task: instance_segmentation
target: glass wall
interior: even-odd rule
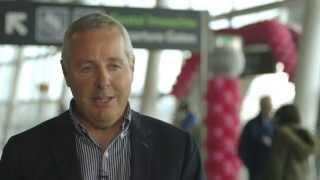
[[[60,64],[60,50],[58,47],[46,46],[17,46],[0,44],[0,115],[0,152],[2,148],[1,145],[12,135],[31,127],[38,123],[54,116],[68,107],[69,100],[72,98],[70,91],[66,88]],[[173,84],[174,84],[181,67],[188,56],[190,52],[179,50],[162,50],[160,58],[159,72],[167,75],[160,75],[158,90],[160,94],[156,107],[158,117],[170,123],[175,109],[175,99],[169,95]],[[183,9],[208,10],[211,16],[215,16],[261,5],[276,2],[278,0],[225,0],[218,3],[213,3],[209,0],[164,0],[162,5],[172,9]],[[236,17],[218,19],[210,22],[209,27],[213,30],[231,27],[240,27],[247,24],[267,19],[279,19],[283,13],[283,9],[277,8],[262,12],[254,12],[250,14]],[[140,101],[143,91],[149,53],[147,49],[135,49],[136,60],[132,93],[130,99],[133,109],[139,110],[140,106]],[[281,79],[280,84],[288,80],[282,76],[273,75],[267,78],[264,77],[258,78],[252,84],[249,91],[245,96],[242,114],[253,114],[254,112],[247,113],[256,107],[256,104],[252,104],[258,96],[257,91],[257,87],[264,89],[269,88],[272,81]],[[84,0],[82,2],[89,5],[122,6],[148,8],[154,8],[157,0]],[[294,92],[292,85],[288,84],[283,87],[283,91],[288,90],[290,93],[282,101],[284,102],[292,100]],[[277,92],[277,94],[272,96],[283,96],[279,94],[285,92]],[[242,116],[245,119],[250,117]]]

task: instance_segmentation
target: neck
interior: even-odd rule
[[[85,122],[84,125],[86,128],[90,137],[94,138],[94,139],[100,146],[103,150],[105,150],[116,136],[121,132],[122,127],[122,123],[123,121],[121,117],[116,123],[109,127],[105,128],[100,128],[92,126],[91,126]]]
[[[261,116],[264,118],[270,118],[271,117],[270,113],[265,113],[261,112]]]

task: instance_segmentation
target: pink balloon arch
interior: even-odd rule
[[[298,59],[297,45],[298,39],[298,33],[293,30],[287,26],[273,20],[265,21],[248,25],[238,29],[225,29],[213,32],[215,33],[228,34],[238,35],[242,37],[244,44],[244,46],[254,44],[266,44],[269,46],[276,61],[283,63],[284,67],[284,71],[288,73],[290,81],[293,81]],[[171,94],[175,96],[180,99],[187,95],[191,85],[192,81],[198,70],[200,63],[200,57],[199,53],[193,53],[191,57],[185,61],[185,63],[178,77],[176,82],[173,87]]]
[[[237,179],[238,172],[241,163],[237,155],[237,148],[238,144],[240,119],[239,114],[241,102],[242,99],[240,93],[239,78],[220,75],[218,75],[208,80],[208,86],[207,93],[204,97],[207,104],[207,113],[204,122],[207,127],[207,135],[206,142],[203,144],[207,150],[207,158],[204,164],[208,180],[233,180]],[[252,44],[268,44],[276,61],[283,63],[285,72],[289,74],[289,79],[293,81],[297,63],[297,41],[298,37],[297,33],[286,26],[276,21],[265,21],[250,25],[237,29],[227,29],[216,31],[215,33],[238,35],[242,37],[245,46]],[[200,55],[197,53],[193,53],[191,58],[187,59],[175,84],[171,93],[178,99],[181,99],[187,95],[191,87],[196,74],[198,72],[200,63]]]
[[[263,43],[269,46],[276,61],[283,63],[284,67],[284,71],[288,74],[291,81],[294,79],[294,75],[296,68],[298,57],[297,48],[297,44],[298,34],[287,26],[280,23],[276,21],[270,21],[265,21],[243,27],[239,29],[226,29],[215,32],[217,33],[221,33],[238,35],[242,37],[244,41],[244,45],[256,44]]]

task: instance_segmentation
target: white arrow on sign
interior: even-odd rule
[[[11,35],[16,31],[19,35],[23,36],[27,35],[28,31],[28,30],[24,23],[27,19],[27,14],[23,12],[7,12],[5,16],[5,32],[7,35]]]

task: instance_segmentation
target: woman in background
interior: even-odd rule
[[[276,126],[276,132],[273,141],[272,147],[271,158],[267,168],[266,173],[264,177],[265,180],[303,180],[307,179],[309,171],[308,163],[308,159],[311,154],[315,152],[316,146],[316,140],[309,131],[305,129],[300,125],[301,121],[299,112],[296,106],[291,104],[280,107],[275,114],[274,119]]]

